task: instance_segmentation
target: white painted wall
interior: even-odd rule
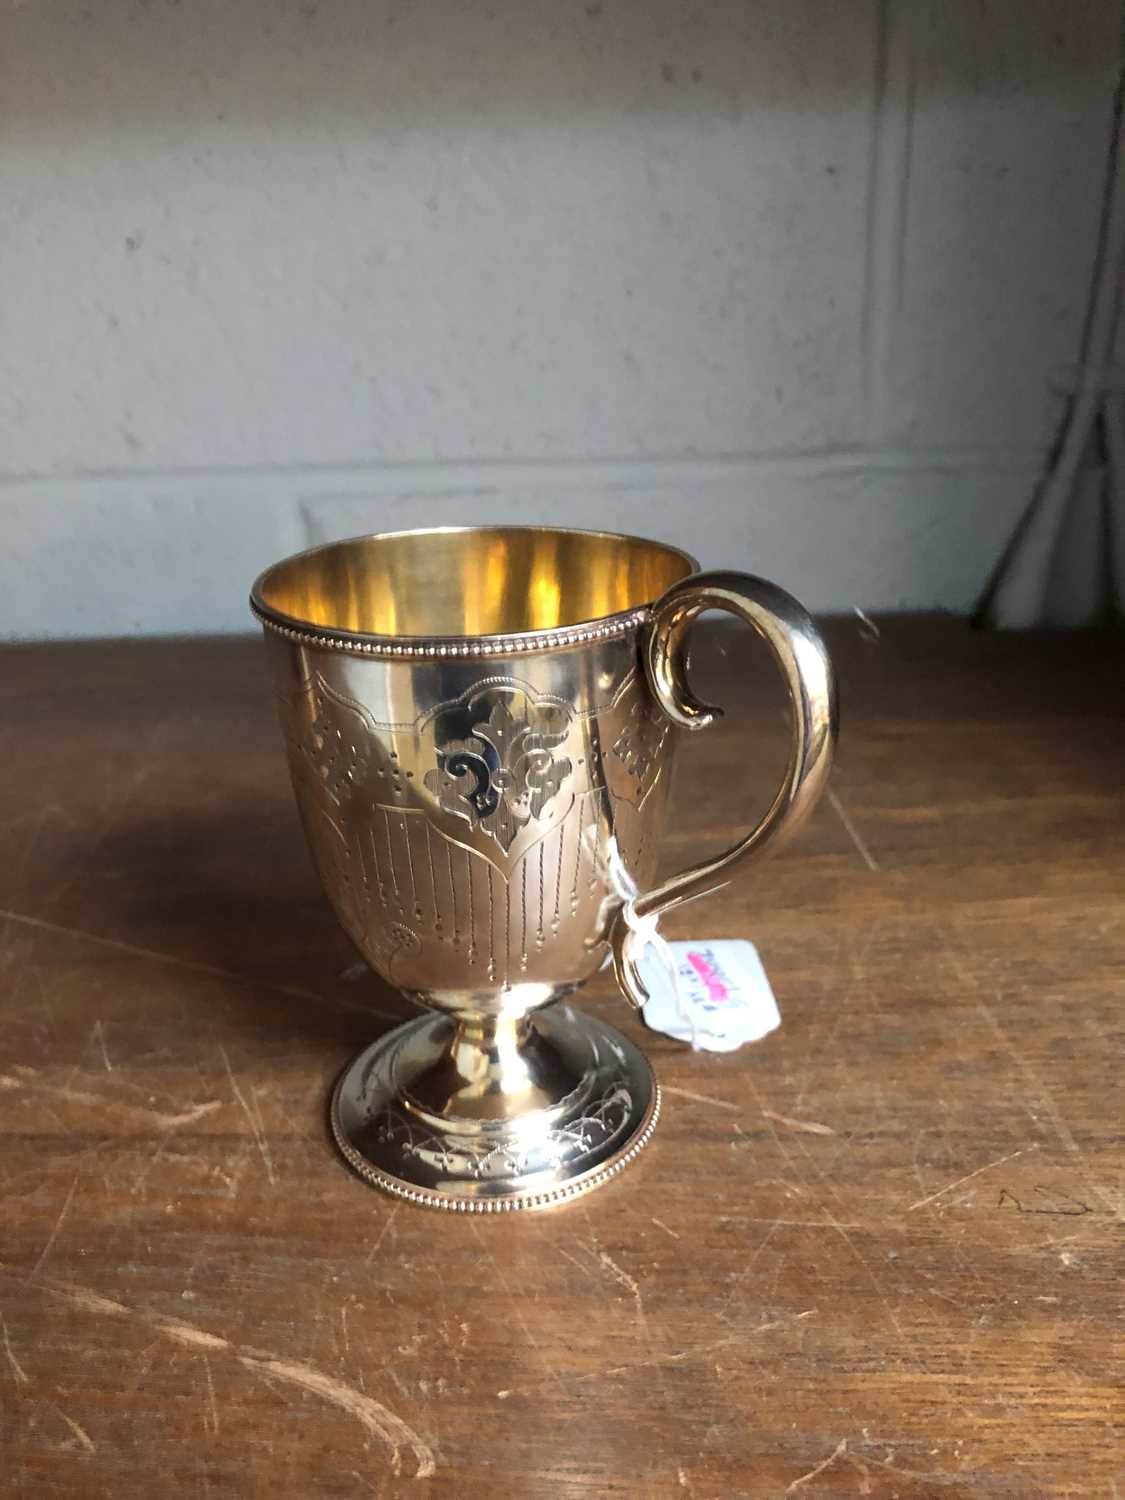
[[[1122,31],[1117,0],[445,0],[25,0],[0,12],[0,497],[4,527],[0,634],[77,634],[246,629],[245,588],[260,566],[311,541],[389,526],[512,518],[633,528],[687,544],[705,561],[767,571],[819,609],[969,606],[1028,497],[1057,413],[1050,375],[1075,357],[1092,255]]]

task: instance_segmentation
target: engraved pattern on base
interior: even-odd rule
[[[561,1204],[602,1186],[628,1166],[648,1144],[659,1122],[663,1095],[658,1084],[653,1078],[650,1109],[641,1127],[622,1152],[594,1172],[540,1192],[493,1198],[464,1197],[417,1187],[380,1170],[354,1149],[347,1137],[339,1112],[339,1102],[346,1075],[342,1075],[334,1091],[331,1110],[331,1126],[337,1147],[353,1170],[368,1183],[394,1196],[420,1206],[446,1211],[478,1214],[536,1210]]]
[[[490,1146],[485,1139],[448,1132],[439,1135],[421,1127],[398,1108],[385,1111],[375,1137],[383,1145],[394,1145],[402,1156],[414,1158],[458,1176],[483,1181],[559,1169],[567,1160],[593,1151],[617,1137],[628,1123],[634,1099],[624,1084],[615,1084],[581,1116],[559,1128],[539,1132],[531,1142],[520,1144],[507,1139]]]

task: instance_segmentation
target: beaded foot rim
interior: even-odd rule
[[[333,1091],[330,1116],[333,1135],[340,1152],[356,1173],[368,1183],[390,1194],[420,1206],[446,1211],[479,1214],[550,1208],[595,1189],[614,1177],[635,1159],[651,1138],[658,1122],[661,1106],[661,1090],[650,1068],[652,1098],[641,1125],[620,1151],[599,1167],[582,1176],[539,1192],[519,1193],[506,1197],[466,1197],[418,1187],[384,1172],[367,1161],[345,1138],[338,1110],[339,1095],[350,1068],[350,1062],[341,1075]]]

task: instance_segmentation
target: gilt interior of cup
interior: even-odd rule
[[[605,532],[529,527],[440,528],[373,535],[325,545],[284,560],[267,569],[254,584],[251,597],[259,612],[282,624],[348,634],[403,638],[506,636],[573,628],[629,613],[655,601],[669,586],[699,569],[694,559],[680,550],[641,538]]]

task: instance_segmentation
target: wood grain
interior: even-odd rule
[[[467,1223],[394,1204],[348,1175],[326,1137],[325,1094],[342,1063],[407,1007],[356,963],[305,857],[256,640],[120,643],[3,650],[0,937],[5,1023],[0,1040],[0,1367],[4,1492],[25,1496],[563,1497],[1125,1496],[1121,1285],[1125,1254],[1121,1086],[1125,920],[1120,638],[1099,635],[983,637],[948,619],[832,625],[845,717],[834,790],[800,840],[755,877],[675,916],[673,936],[749,936],[760,946],[785,1018],[779,1033],[732,1056],[697,1055],[636,1025],[603,979],[584,1000],[645,1043],[668,1090],[665,1119],[639,1164],[606,1190],[546,1215]],[[731,707],[723,724],[685,747],[668,866],[724,842],[781,769],[785,727],[767,665],[733,630],[700,651],[699,684]]]

